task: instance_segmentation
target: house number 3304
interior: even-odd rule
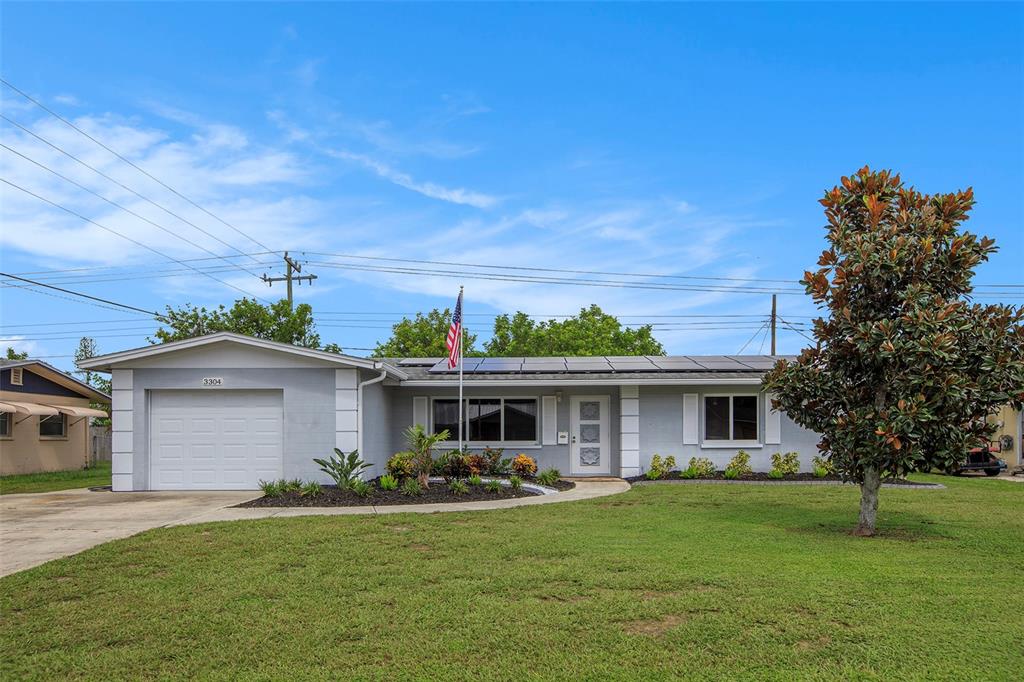
[[[216,387],[223,386],[223,378],[217,377],[207,377],[202,379],[202,385],[205,387]]]

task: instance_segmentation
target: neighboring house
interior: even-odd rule
[[[372,467],[367,474],[380,475],[389,456],[405,447],[403,430],[418,423],[435,432],[448,428],[453,435],[446,447],[456,447],[458,377],[438,358],[372,360],[297,347],[229,333],[217,334],[106,355],[81,363],[83,368],[112,373],[113,483],[115,490],[191,489],[255,489],[261,480],[285,478],[328,480],[313,461],[337,448],[347,452],[357,448]],[[503,447],[509,457],[521,451],[537,459],[540,468],[555,467],[570,476],[633,476],[647,470],[653,454],[672,455],[684,466],[691,456],[708,457],[721,469],[740,448],[749,452],[754,469],[768,470],[772,452],[798,451],[803,468],[808,469],[819,438],[774,410],[760,388],[761,376],[777,359],[763,356],[466,359],[464,387],[469,448]]]
[[[991,421],[998,425],[993,438],[999,441],[1001,446],[998,456],[1005,460],[1010,470],[1020,466],[1024,464],[1024,444],[1020,441],[1024,435],[1024,412],[1018,411],[1008,405],[1001,407],[1000,412],[992,417]]]
[[[20,474],[81,468],[89,464],[89,422],[92,417],[107,417],[107,412],[89,407],[91,402],[109,404],[111,397],[42,361],[28,360],[0,360],[0,475]]]

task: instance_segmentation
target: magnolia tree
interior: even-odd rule
[[[795,362],[780,361],[764,379],[764,387],[795,422],[822,435],[819,447],[845,479],[858,483],[862,491],[857,535],[874,535],[880,483],[884,477],[937,468],[948,472],[962,462],[968,450],[991,436],[994,427],[985,420],[1007,402],[1019,409],[1024,401],[1024,310],[1004,305],[982,305],[971,302],[973,270],[996,250],[993,241],[960,229],[975,201],[971,190],[929,196],[903,184],[899,176],[864,168],[826,193],[820,203],[826,208],[828,248],[820,255],[818,271],[806,272],[802,283],[828,317],[814,321],[815,347],[804,350]]]

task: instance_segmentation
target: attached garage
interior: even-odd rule
[[[364,447],[360,433],[362,422],[359,406],[367,394],[378,400],[384,379],[400,380],[406,376],[402,371],[375,361],[228,333],[218,334],[140,348],[94,358],[82,363],[82,368],[112,372],[112,483],[114,491],[175,490],[256,490],[261,480],[293,479],[330,481],[313,459],[330,457],[336,447],[345,452],[360,449],[369,461],[386,462],[385,444],[379,438]]]
[[[238,490],[257,489],[261,480],[271,481],[283,477],[283,392],[278,390],[221,390],[155,390],[150,396],[150,488],[154,490]]]

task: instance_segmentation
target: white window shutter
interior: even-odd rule
[[[694,393],[687,393],[683,395],[683,444],[689,445],[698,443],[698,435],[699,431],[698,424],[699,419],[698,404],[698,394]]]
[[[557,398],[553,395],[542,396],[542,445],[552,445],[557,444]]]
[[[426,430],[430,430],[430,425],[428,422],[428,397],[424,396],[413,396],[413,425],[419,424]]]
[[[771,403],[772,396],[766,393],[764,397],[765,423],[765,444],[781,444],[781,412],[773,409]]]

